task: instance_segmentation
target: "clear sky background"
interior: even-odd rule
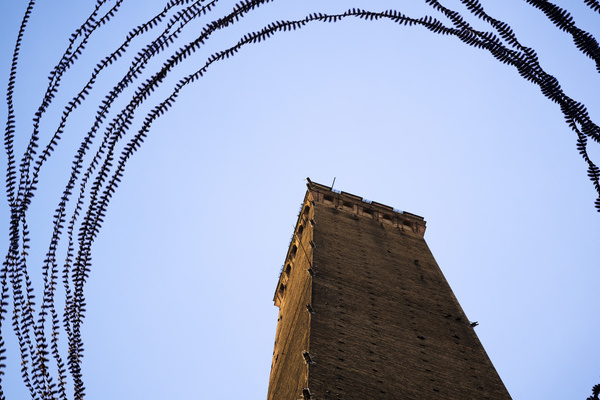
[[[185,89],[174,108],[153,126],[150,137],[132,159],[95,245],[93,268],[87,286],[84,373],[88,399],[266,399],[277,314],[272,298],[306,186],[305,177],[329,186],[336,177],[335,188],[423,216],[429,222],[425,238],[469,319],[481,323],[475,330],[514,400],[585,399],[600,380],[599,266],[600,216],[594,209],[595,194],[575,145],[575,136],[564,122],[560,109],[511,68],[453,38],[440,36],[420,28],[351,19],[333,24],[314,23],[300,31],[282,33],[260,44],[248,46],[234,58],[215,64],[204,78]],[[586,104],[595,123],[600,123],[600,79],[592,61],[581,55],[568,35],[553,27],[543,14],[520,0],[484,1],[487,12],[510,24],[524,43],[537,49],[543,66],[560,81],[567,94]],[[68,36],[94,5],[91,1],[57,0],[38,4],[24,42],[17,84],[17,148],[21,153],[46,84],[46,77],[65,47]],[[375,11],[394,8],[412,16],[439,15],[420,1],[278,1],[265,5],[234,27],[215,34],[206,48],[189,59],[165,88],[202,64],[210,53],[234,44],[245,32],[255,31],[273,20],[301,18],[311,11],[340,12],[355,6]],[[53,211],[67,180],[72,154],[89,125],[92,106],[73,116],[64,144],[47,165],[30,213],[33,247],[30,262],[37,275],[49,239]],[[90,54],[64,79],[62,105],[89,74],[95,59],[117,45],[127,30],[162,8],[160,0],[126,0],[121,14],[89,43]],[[11,52],[25,2],[5,1],[0,19],[0,74],[7,83]],[[580,27],[600,37],[600,14],[589,10],[581,0],[555,2],[570,9]],[[4,383],[8,399],[26,398],[13,347]],[[98,99],[119,73],[118,65],[98,82]],[[55,126],[61,107],[52,108],[43,128]],[[590,143],[590,155],[600,162],[599,144]],[[215,12],[220,16],[234,4],[223,0]],[[192,26],[190,36],[199,31],[208,18]],[[1,221],[7,226],[8,210],[2,207]],[[152,101],[157,102],[168,92],[158,91]],[[448,6],[460,8],[459,1],[447,1]],[[16,340],[4,332],[9,346]]]

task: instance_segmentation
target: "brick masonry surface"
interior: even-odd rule
[[[511,399],[450,288],[423,238],[426,222],[416,215],[399,212],[378,203],[368,203],[359,197],[350,194],[333,192],[327,187],[310,182],[309,187],[275,295],[275,303],[280,309],[268,396],[269,400],[293,400],[306,398],[317,399],[440,399],[451,400],[474,399]]]

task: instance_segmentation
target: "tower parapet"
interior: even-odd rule
[[[391,225],[402,230],[408,230],[423,237],[426,229],[426,222],[423,217],[405,211],[401,211],[387,205],[372,201],[366,199],[356,195],[342,191],[335,191],[330,187],[308,180],[307,186],[313,200],[327,205],[331,205],[337,210],[353,214],[359,216],[375,220],[375,221]]]

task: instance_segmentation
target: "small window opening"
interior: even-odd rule
[[[305,206],[304,207],[302,213],[303,215],[307,215],[309,213],[310,209],[311,208],[307,205]]]
[[[285,270],[286,277],[287,276],[289,276],[291,271],[291,265],[289,264],[287,264]]]
[[[353,208],[354,205],[352,203],[348,202],[343,202],[343,206],[347,208]]]
[[[280,284],[279,288],[279,292],[282,296],[283,295],[285,291],[285,287],[286,288],[284,284]]]
[[[292,259],[296,256],[297,250],[297,246],[295,245],[294,244],[290,252],[290,259]]]
[[[311,226],[315,226],[315,220],[314,219],[310,219],[310,221],[309,221],[311,225]]]
[[[325,195],[324,197],[324,201],[326,202],[333,203],[333,197],[328,195]]]
[[[301,236],[303,232],[304,228],[303,224],[302,226],[301,224],[298,228],[298,235]]]
[[[312,397],[309,388],[304,388],[302,392],[304,400],[308,400],[312,399]]]
[[[384,214],[383,217],[383,219],[389,222],[393,221],[392,220],[391,216],[390,216],[386,214]]]
[[[371,215],[373,215],[373,211],[371,209],[363,208],[363,213]]]
[[[312,364],[314,363],[308,351],[304,351],[303,354],[304,359],[307,364]]]

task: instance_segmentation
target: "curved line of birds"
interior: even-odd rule
[[[235,5],[231,12],[206,24],[197,38],[175,51],[156,73],[141,82],[127,104],[107,123],[108,114],[118,97],[136,81],[144,78],[144,71],[150,61],[176,43],[179,35],[188,24],[212,12],[219,0],[172,0],[154,17],[130,31],[120,46],[98,62],[89,80],[64,108],[58,127],[43,150],[38,155],[40,122],[57,93],[63,76],[76,62],[94,32],[109,22],[119,10],[123,0],[118,0],[106,11],[108,0],[98,0],[93,12],[72,35],[63,56],[50,75],[47,89],[33,120],[33,132],[19,165],[18,178],[13,145],[16,127],[13,99],[22,40],[36,1],[30,0],[18,33],[10,73],[7,94],[8,115],[4,139],[7,158],[6,190],[11,213],[9,232],[9,247],[0,275],[0,399],[4,399],[1,379],[6,367],[5,345],[1,335],[12,292],[12,323],[20,348],[22,377],[32,399],[67,399],[68,371],[73,382],[74,399],[84,399],[85,393],[81,368],[83,344],[80,330],[85,311],[84,287],[91,267],[91,247],[100,230],[109,203],[122,177],[128,160],[140,147],[154,122],[172,106],[183,88],[201,78],[213,64],[233,56],[246,45],[262,42],[278,33],[300,29],[313,22],[335,22],[351,17],[372,21],[387,20],[405,26],[421,26],[437,34],[454,36],[466,44],[487,51],[500,62],[514,66],[523,78],[539,86],[544,96],[559,105],[567,123],[577,135],[577,149],[588,165],[588,176],[600,195],[600,170],[589,157],[587,151],[588,138],[600,144],[600,129],[590,118],[585,106],[566,95],[555,78],[544,71],[534,50],[522,45],[508,24],[488,15],[478,0],[461,0],[470,13],[489,24],[498,33],[475,30],[458,11],[447,9],[438,0],[424,0],[427,4],[447,18],[453,25],[448,26],[432,16],[411,18],[396,10],[374,12],[353,8],[339,14],[313,13],[300,20],[272,22],[260,30],[246,34],[233,46],[210,55],[202,67],[178,81],[169,95],[145,116],[141,127],[116,154],[140,107],[178,65],[202,47],[215,32],[236,23],[251,11],[274,0],[246,0]],[[42,268],[44,287],[40,310],[36,313],[35,298],[27,261],[30,237],[27,224],[27,212],[36,191],[41,168],[59,144],[71,113],[86,100],[100,75],[127,52],[133,40],[151,32],[164,23],[164,29],[134,57],[128,70],[101,102],[93,119],[93,125],[84,137],[74,158],[70,177],[55,212],[52,237]],[[567,11],[545,0],[524,0],[540,10],[560,29],[571,35],[578,49],[595,63],[600,73],[600,47],[592,35],[578,28]],[[66,364],[58,349],[61,323],[56,307],[55,293],[59,274],[58,250],[61,238],[67,240],[62,276],[65,298],[62,326],[69,342]],[[584,0],[591,10],[600,12],[600,4],[595,0]],[[94,154],[90,156],[95,138],[103,130],[101,140]],[[50,356],[54,359],[56,374],[51,373]],[[594,205],[600,212],[600,196]],[[70,216],[66,208],[74,203]],[[47,319],[51,319],[51,327],[46,326]]]

